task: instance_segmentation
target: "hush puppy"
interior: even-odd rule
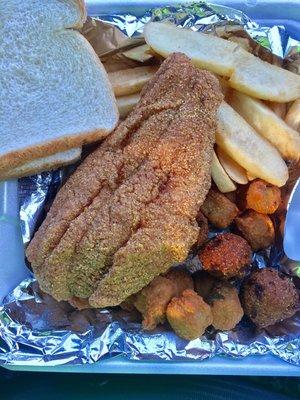
[[[241,299],[245,314],[250,318],[255,325],[262,328],[267,327],[294,315],[296,311],[299,299],[297,291],[293,283],[289,278],[272,268],[265,268],[254,272],[253,272],[245,284],[242,291]]]
[[[218,235],[207,243],[199,254],[199,258],[202,264],[204,270],[217,277],[226,279],[234,277],[242,277],[244,274],[247,267],[251,262],[252,253],[249,245],[246,240],[239,236],[231,233],[223,233]]]

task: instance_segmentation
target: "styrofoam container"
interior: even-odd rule
[[[244,375],[287,376],[300,376],[300,368],[289,364],[278,358],[271,356],[253,356],[242,359],[236,359],[221,357],[216,357],[203,361],[184,361],[180,362],[164,361],[130,361],[123,357],[119,356],[103,360],[91,365],[47,367],[13,366],[5,366],[12,370],[55,372],[108,373],[161,374]],[[19,208],[17,192],[17,181],[0,182],[0,301],[29,274],[24,262],[24,252],[19,221]],[[300,40],[300,0],[285,0],[280,1],[264,0],[248,0],[244,1],[232,0],[212,0],[212,3],[233,7],[244,12],[250,17],[265,26],[284,25],[292,36]],[[128,12],[141,15],[150,8],[158,6],[188,3],[190,1],[180,0],[149,0],[145,1],[137,0],[112,0],[108,1],[104,0],[92,1],[87,0],[88,13],[92,16],[102,14],[123,13]]]

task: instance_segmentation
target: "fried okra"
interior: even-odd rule
[[[253,251],[264,249],[270,246],[274,241],[275,235],[275,231],[273,223],[271,219],[268,215],[259,213],[253,210],[246,210],[243,214],[239,216],[235,219],[235,223],[237,228],[239,232],[247,241],[250,245]]]
[[[171,270],[167,272],[164,276],[175,284],[176,288],[176,292],[175,296],[180,296],[184,290],[189,289],[194,289],[194,283],[192,278],[190,274],[185,271],[181,269],[171,269]]]
[[[208,194],[201,208],[202,212],[212,224],[219,228],[224,228],[228,227],[237,215],[238,215],[239,211],[235,204],[228,199],[225,195],[214,189],[211,189]]]
[[[218,280],[214,277],[205,271],[201,270],[193,274],[194,284],[196,293],[200,296],[206,301],[215,285]]]
[[[223,233],[218,235],[207,243],[199,254],[199,258],[203,266],[203,269],[217,277],[227,279],[233,277],[242,277],[248,265],[250,264],[252,255],[251,249],[246,240],[239,236],[231,233]]]
[[[212,326],[216,329],[221,330],[231,330],[239,323],[242,318],[244,314],[239,298],[237,289],[228,283],[224,282],[218,282],[214,287],[209,297],[208,301],[211,307],[213,318]]]
[[[209,305],[205,303],[203,299],[198,294],[192,290],[189,289],[184,291],[180,297],[176,297],[172,299],[167,308],[167,312],[166,313],[168,321],[176,334],[181,337],[187,340],[192,340],[202,336],[208,326],[212,324],[213,319],[211,310]]]
[[[264,269],[253,272],[245,284],[242,290],[241,299],[245,314],[249,317],[255,325],[262,328],[267,327],[294,315],[296,311],[299,298],[296,288],[291,279],[276,270],[272,268],[264,268]]]
[[[271,184],[259,179],[257,179],[250,183],[247,191],[246,198],[247,207],[256,211],[263,214],[273,214],[278,208],[281,202],[281,192],[279,188]]]
[[[155,329],[158,324],[164,323],[165,319],[165,314],[167,306],[171,299],[176,295],[177,291],[176,284],[172,281],[162,276],[158,276],[147,286],[140,291],[136,296],[134,303],[134,305],[139,312],[143,315],[143,321],[142,325],[145,330],[151,330]]]
[[[170,271],[164,276],[158,276],[147,286],[134,296],[134,305],[143,316],[143,328],[146,330],[151,330],[155,329],[157,325],[163,323],[165,320],[165,315],[167,306],[171,299],[176,296],[180,296],[185,289],[193,289],[194,285],[192,278],[188,273],[182,270],[175,269]]]

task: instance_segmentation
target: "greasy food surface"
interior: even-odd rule
[[[264,269],[253,272],[243,287],[241,299],[245,314],[251,319],[253,323],[259,327],[267,327],[294,315],[297,309],[299,298],[296,288],[291,279],[276,270],[272,268],[264,268]]]
[[[183,261],[192,245],[196,242],[199,230],[196,221],[197,213],[210,187],[210,170],[216,126],[216,113],[222,99],[218,81],[211,73],[194,68],[188,58],[181,54],[172,54],[162,65],[159,70],[142,91],[140,102],[127,118],[79,167],[59,192],[46,218],[28,248],[27,255],[42,289],[58,300],[70,300],[74,296],[88,299],[92,307],[102,307],[118,305],[130,295],[139,291],[158,275],[167,271],[174,263]]]
[[[197,293],[189,289],[184,291],[180,297],[174,297],[169,304],[167,308],[167,313],[166,313],[168,321],[177,335],[187,340],[193,340],[203,335],[207,327],[212,324],[213,319],[211,310],[210,308]]]
[[[208,242],[200,252],[199,257],[204,269],[208,272],[216,276],[221,278],[242,277],[247,267],[250,263],[252,254],[251,249],[246,240],[239,236],[231,233],[223,233],[218,235]]]

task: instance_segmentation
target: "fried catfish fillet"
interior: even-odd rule
[[[79,167],[60,190],[45,220],[28,247],[27,255],[42,289],[58,300],[69,300],[74,297],[88,299],[92,307],[102,307],[118,305],[130,295],[139,291],[158,275],[167,271],[172,264],[183,261],[197,238],[198,230],[196,219],[197,213],[210,187],[210,170],[216,126],[216,113],[222,99],[219,83],[210,72],[197,70],[184,54],[174,53],[165,60],[158,71],[142,91],[139,103],[127,118]]]

